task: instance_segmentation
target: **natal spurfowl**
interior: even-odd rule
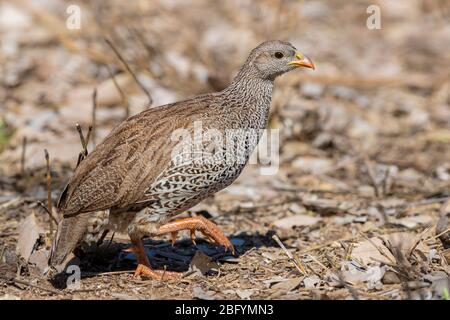
[[[261,44],[253,50],[235,78],[227,88],[220,92],[201,95],[191,99],[148,109],[127,119],[116,127],[80,164],[61,195],[56,209],[63,216],[51,251],[50,266],[58,265],[83,241],[95,241],[104,230],[126,231],[130,236],[139,264],[135,274],[143,274],[160,279],[163,272],[151,268],[141,240],[144,236],[151,237],[171,233],[174,238],[179,230],[190,230],[193,238],[196,229],[226,249],[234,250],[232,244],[215,224],[202,217],[194,217],[171,221],[175,216],[192,207],[207,197],[231,184],[240,174],[260,138],[262,130],[266,128],[275,78],[298,67],[314,68],[314,64],[288,42],[269,41]],[[200,125],[203,132],[214,129],[230,142],[212,144],[213,138],[201,139],[196,131]],[[164,277],[168,278],[178,276],[173,272],[164,272]]]

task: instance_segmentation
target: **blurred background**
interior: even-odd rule
[[[300,134],[319,143],[326,133],[332,133],[332,139],[344,138],[360,140],[367,149],[385,144],[384,137],[395,135],[399,140],[449,126],[450,116],[447,99],[450,58],[449,5],[447,1],[306,1],[134,1],[125,4],[121,1],[82,1],[76,2],[51,0],[29,1],[3,1],[0,7],[1,48],[0,53],[0,87],[1,118],[0,145],[2,164],[19,165],[23,136],[28,137],[27,166],[42,165],[42,149],[47,148],[54,159],[68,160],[76,158],[80,146],[74,123],[86,126],[91,123],[92,90],[98,88],[97,132],[100,140],[114,124],[124,118],[126,112],[123,99],[112,82],[108,67],[123,91],[132,115],[149,105],[147,96],[136,84],[104,40],[109,38],[152,95],[154,107],[201,93],[221,90],[227,85],[245,60],[250,50],[263,41],[271,39],[287,40],[315,61],[318,69],[314,72],[296,72],[278,80],[273,105],[274,126],[290,126],[293,132],[284,129],[283,134]],[[381,29],[370,30],[365,24],[370,15],[365,11],[373,3],[381,8]],[[390,146],[383,147],[385,160],[405,162],[416,160],[390,156]],[[417,139],[407,139],[394,149],[416,147]],[[417,163],[424,169],[440,165],[436,160]],[[69,5],[78,5],[80,18],[77,22]],[[304,123],[305,117],[324,117]]]
[[[435,225],[442,214],[441,205],[450,192],[450,3],[445,0],[373,0],[369,1],[307,0],[220,1],[148,0],[121,1],[1,0],[0,5],[0,234],[0,243],[15,246],[18,222],[35,206],[36,200],[46,200],[44,148],[49,151],[52,168],[54,201],[73,171],[81,146],[75,123],[80,124],[86,134],[88,126],[94,124],[94,131],[88,147],[89,151],[120,121],[147,108],[222,89],[230,82],[253,48],[263,41],[276,39],[289,41],[315,62],[316,71],[297,70],[277,79],[271,110],[270,126],[281,130],[280,170],[275,177],[262,177],[255,166],[247,168],[237,182],[204,205],[210,214],[222,213],[250,212],[259,219],[257,224],[246,215],[221,215],[225,230],[232,233],[257,231],[264,235],[286,217],[302,215],[315,218],[315,223],[279,224],[283,241],[299,252],[306,247],[336,239],[345,239],[361,231],[380,234],[398,231],[416,234]],[[373,12],[366,12],[372,4],[380,9],[381,29],[370,29],[366,22]],[[449,272],[443,259],[429,262],[428,271]],[[109,39],[138,79],[134,78],[105,39]],[[435,247],[439,254],[449,253],[438,242]],[[332,253],[334,258],[343,260],[344,253]],[[93,106],[93,91],[97,91],[95,112]],[[319,254],[318,259],[328,266],[329,261]],[[39,219],[45,221],[49,218],[43,213]],[[150,93],[151,100],[138,82]],[[257,208],[256,203],[270,203]],[[401,222],[406,217],[415,219]]]

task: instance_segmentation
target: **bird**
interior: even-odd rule
[[[70,253],[83,243],[97,241],[102,233],[108,230],[128,233],[132,244],[128,251],[136,254],[138,264],[134,274],[160,280],[180,277],[180,273],[153,269],[145,252],[142,238],[170,234],[174,244],[178,231],[189,230],[191,239],[195,242],[195,231],[200,232],[214,243],[234,252],[234,246],[217,225],[202,216],[177,219],[179,215],[208,197],[230,185],[241,173],[258,142],[262,131],[267,128],[274,81],[279,76],[300,67],[315,69],[313,61],[288,42],[275,40],[264,42],[254,48],[228,87],[219,92],[204,94],[186,100],[147,109],[126,119],[112,130],[79,165],[61,193],[56,208],[62,218],[58,225],[50,253],[49,265],[53,267],[62,264]],[[212,132],[212,136],[227,135],[227,144],[219,143],[220,139],[204,138],[202,132]]]

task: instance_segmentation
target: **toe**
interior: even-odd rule
[[[167,280],[180,278],[182,275],[182,273],[162,270],[154,270],[142,264],[139,264],[136,269],[134,275],[134,277],[145,276],[155,280]]]

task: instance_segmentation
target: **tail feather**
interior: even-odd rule
[[[76,247],[82,240],[87,229],[88,221],[88,213],[78,214],[79,215],[63,218],[60,222],[57,229],[57,232],[52,245],[49,263],[50,266],[57,266],[64,262],[66,258]]]

